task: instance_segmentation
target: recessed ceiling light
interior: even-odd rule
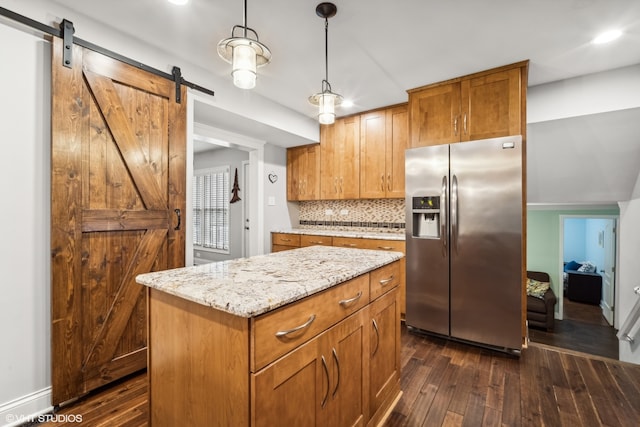
[[[618,38],[622,35],[622,31],[618,30],[609,30],[611,31],[607,31],[600,34],[592,40],[593,45],[594,44],[604,44],[612,41]]]
[[[171,3],[178,5],[183,5],[187,4],[189,0],[167,0]]]
[[[354,105],[353,101],[346,99],[344,99],[341,104],[341,107],[348,108],[350,108],[354,106]]]

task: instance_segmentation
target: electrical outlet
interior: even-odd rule
[[[349,211],[347,209],[343,209],[340,211],[340,215],[344,216],[348,215]]]
[[[325,215],[328,216],[332,216],[333,214],[333,210],[331,209],[326,209],[325,211]]]

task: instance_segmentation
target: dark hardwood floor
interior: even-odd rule
[[[529,337],[531,341],[552,346],[615,359],[619,359],[619,344],[616,334],[616,330],[607,323],[599,306],[574,302],[564,297],[564,317],[562,321],[556,319],[554,323],[554,330],[550,331],[534,328],[529,328]]]
[[[384,427],[405,426],[468,426],[472,427],[483,426],[637,426],[640,419],[640,366],[532,343],[519,358],[490,350],[442,339],[411,334],[403,326],[402,337],[402,385],[403,395]],[[147,426],[148,411],[146,374],[140,374],[86,397],[75,404],[58,410],[58,414],[83,415],[82,426]],[[59,422],[42,425],[54,427],[80,425],[76,423],[66,424]]]

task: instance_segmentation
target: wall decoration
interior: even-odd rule
[[[271,172],[270,174],[269,172],[268,178],[271,183],[275,183],[278,179],[278,177],[275,173]]]
[[[238,182],[238,170],[236,167],[235,172],[235,174],[233,186],[232,191],[233,196],[231,200],[230,199],[230,203],[234,203],[241,200],[241,198],[237,195],[240,190]]]

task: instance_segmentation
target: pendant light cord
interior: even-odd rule
[[[244,0],[243,19],[243,27],[244,37],[246,40],[247,36],[247,0]]]

